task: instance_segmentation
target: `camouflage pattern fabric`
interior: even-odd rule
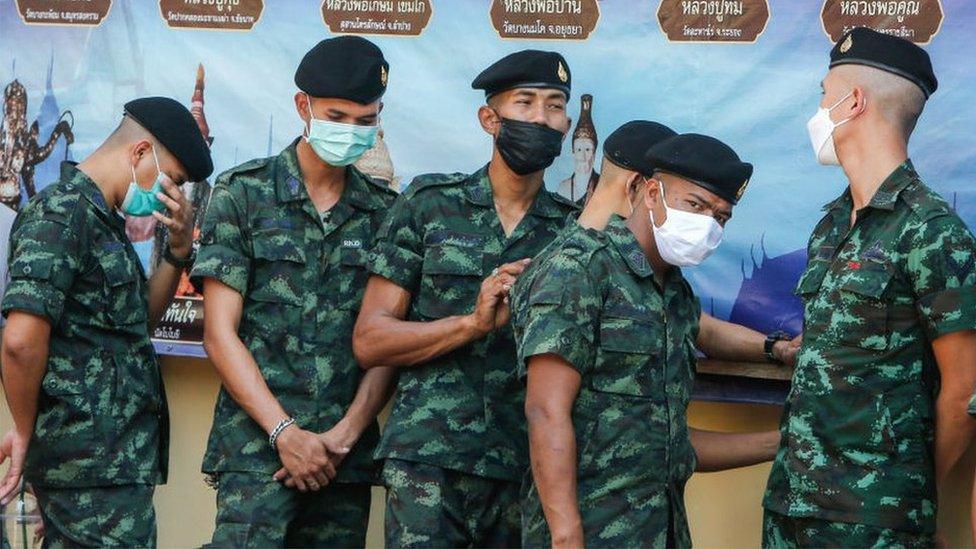
[[[519,483],[503,482],[425,464],[388,458],[385,463],[382,475],[387,488],[387,499],[385,522],[386,547],[410,547],[425,548],[448,547],[510,548],[519,546],[520,526]]]
[[[927,549],[935,546],[933,536],[865,525],[840,522],[832,522],[814,518],[800,518],[784,516],[774,512],[766,511],[763,522],[763,535],[762,548],[767,549],[796,549],[806,547],[843,547],[881,549]]]
[[[933,400],[937,389],[938,369],[931,351],[931,341],[947,333],[976,328],[976,241],[949,205],[920,181],[909,160],[885,180],[868,206],[858,212],[856,224],[850,229],[852,202],[849,190],[826,207],[827,214],[813,232],[808,249],[810,262],[796,289],[805,305],[805,333],[781,425],[782,441],[771,472],[764,507],[784,515],[854,523],[918,533],[934,533],[937,503],[934,480],[933,448],[934,426]]]
[[[564,227],[551,242],[532,258],[531,262],[518,278],[510,291],[510,309],[513,316],[517,313],[526,311],[524,302],[534,281],[553,255],[557,254],[567,240],[583,230],[592,235],[598,235],[599,231],[582,228],[577,221],[579,211],[569,214]]]
[[[272,393],[301,428],[316,432],[330,430],[345,414],[356,393],[363,374],[352,354],[351,335],[366,283],[365,256],[379,222],[396,195],[350,166],[343,193],[324,221],[306,193],[296,157],[296,141],[275,157],[251,161],[219,175],[201,231],[201,246],[192,274],[193,279],[213,278],[240,292],[245,302],[238,333],[255,360]],[[249,472],[270,475],[281,466],[278,455],[267,442],[267,433],[221,388],[203,466],[204,472]],[[376,479],[372,453],[378,437],[378,427],[374,421],[344,461],[335,482],[371,482]]]
[[[165,482],[167,466],[168,438],[168,412],[157,360],[148,333],[147,285],[141,264],[125,233],[123,218],[108,207],[97,185],[68,161],[62,164],[60,181],[37,194],[18,216],[12,231],[9,263],[11,280],[2,303],[3,315],[15,310],[45,317],[51,324],[49,352],[39,398],[37,419],[26,462],[26,478],[36,486],[72,488]]]
[[[288,488],[263,474],[245,473],[220,473],[217,483],[218,490],[216,526],[210,547],[262,548],[279,547],[330,547],[353,548],[364,547],[368,523],[371,488],[370,484],[332,484],[316,492],[300,492],[296,489]]]
[[[543,265],[513,316],[522,375],[526,375],[525,361],[535,355],[555,353],[581,374],[581,387],[572,411],[577,447],[577,493],[587,547],[691,547],[683,500],[684,484],[694,470],[696,459],[689,437],[686,414],[694,378],[695,349],[701,305],[678,268],[671,268],[661,285],[657,281],[642,249],[622,218],[613,216],[602,234],[591,231],[578,231]],[[549,546],[549,534],[535,485],[527,485],[523,516],[523,544],[530,547]]]
[[[970,401],[968,408],[968,413],[973,416],[976,417],[976,394],[974,394]]]
[[[412,297],[407,319],[414,321],[430,321],[473,312],[482,281],[499,265],[534,256],[555,237],[575,205],[543,188],[519,225],[506,238],[493,203],[487,166],[472,174],[434,174],[417,177],[394,205],[378,233],[376,245],[370,255],[369,270],[409,291]],[[511,329],[506,326],[473,343],[424,364],[401,370],[397,395],[377,452],[377,457],[402,459],[507,482],[519,482],[528,465],[524,421],[524,389],[516,374],[516,354]]]
[[[156,546],[156,523],[153,505],[153,485],[121,485],[120,486],[73,488],[35,487],[34,491],[38,501],[45,532],[43,548],[90,547],[130,547],[143,548]]]

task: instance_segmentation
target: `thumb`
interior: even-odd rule
[[[350,448],[339,443],[338,442],[326,437],[323,437],[323,442],[330,453],[343,455],[346,454],[350,451]]]

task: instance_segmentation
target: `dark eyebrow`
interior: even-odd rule
[[[693,191],[688,193],[691,197],[697,200],[702,203],[710,209],[713,209],[713,204],[702,196]]]
[[[547,93],[545,97],[548,99],[557,99],[566,100],[566,94],[561,91],[555,90]]]
[[[538,95],[536,91],[525,89],[520,89],[515,92],[514,96],[521,96],[534,98]]]
[[[343,111],[333,108],[328,108],[327,113],[330,117],[339,118],[347,116],[347,115],[348,114]]]

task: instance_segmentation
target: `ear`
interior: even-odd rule
[[[501,117],[493,108],[487,105],[482,105],[478,111],[478,116],[479,122],[484,131],[490,135],[497,136],[501,125]]]
[[[143,139],[136,142],[131,146],[130,155],[130,165],[137,166],[145,156],[152,156],[152,144],[148,139]],[[149,163],[153,163],[151,157]]]
[[[861,86],[857,86],[851,91],[853,102],[848,112],[848,116],[852,118],[863,114],[866,109],[866,102],[867,98],[864,90]]]
[[[644,202],[646,207],[651,211],[660,201],[660,183],[658,179],[654,178],[650,178],[644,186],[643,193]]]
[[[381,101],[378,108],[377,114],[383,113],[382,112],[384,107],[384,103]]]
[[[294,99],[296,110],[303,121],[307,123],[309,119],[310,109],[309,97],[303,92],[300,91],[295,93]]]
[[[570,133],[569,130],[572,126],[572,118],[568,117],[567,116],[567,121],[564,128],[562,129],[563,133],[563,141],[568,137]]]

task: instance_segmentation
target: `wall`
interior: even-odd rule
[[[164,376],[170,402],[172,425],[170,483],[157,491],[155,500],[159,524],[159,542],[161,547],[196,547],[208,540],[213,527],[215,492],[204,484],[200,466],[219,382],[209,361],[178,358],[163,358]],[[696,475],[689,483],[686,496],[690,524],[696,547],[759,547],[762,514],[760,504],[769,468],[768,464],[728,472]],[[775,428],[778,423],[779,407],[709,403],[692,403],[689,421],[696,427],[719,430],[755,430]],[[956,470],[950,483],[951,490],[942,498],[940,520],[950,547],[972,547],[969,532],[969,492],[976,463],[976,451],[971,448],[963,464]],[[378,488],[374,490],[373,510],[368,537],[368,547],[382,547],[382,491]],[[11,423],[5,406],[0,406],[0,425],[5,431]]]

